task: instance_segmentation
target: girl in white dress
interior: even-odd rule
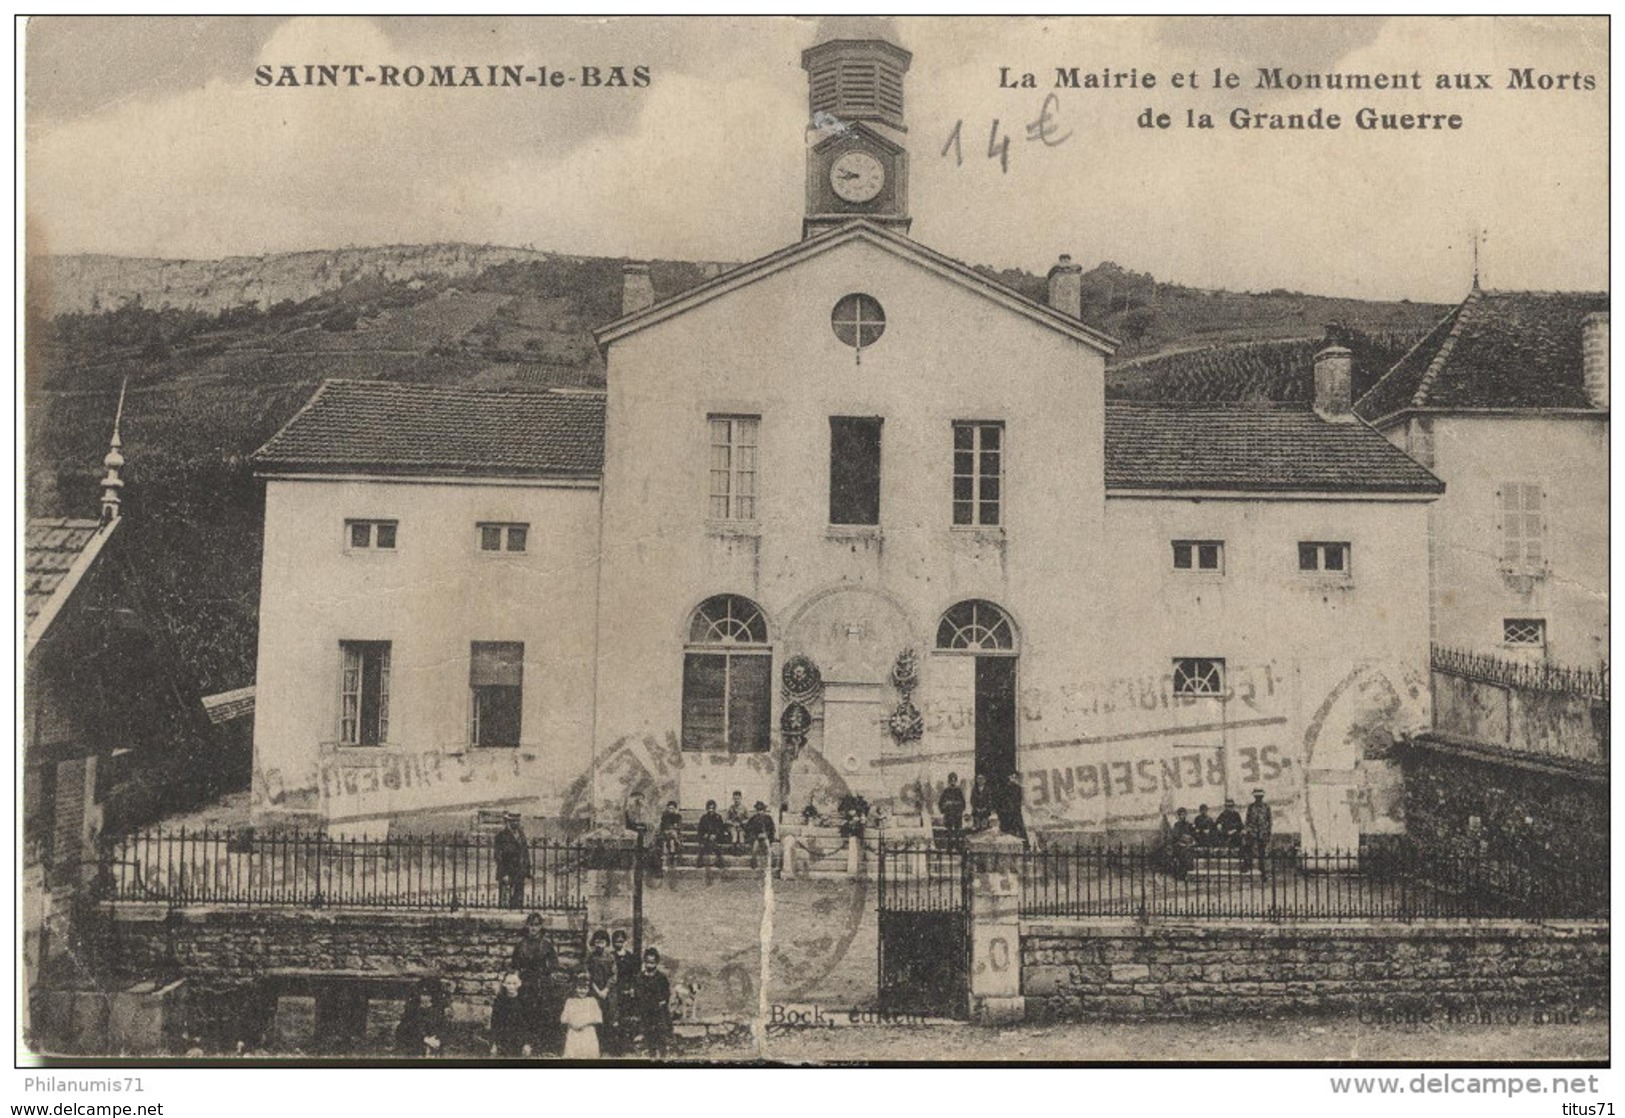
[[[564,1059],[597,1059],[600,1055],[598,1028],[603,1019],[598,1001],[593,995],[589,976],[583,972],[576,979],[574,995],[565,1001],[560,1020],[566,1031],[563,1053]]]

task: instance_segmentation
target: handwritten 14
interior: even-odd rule
[[[1071,130],[1061,131],[1058,120],[1059,100],[1056,94],[1050,93],[1045,98],[1038,117],[1025,127],[1025,137],[1028,142],[1037,141],[1050,148],[1059,146],[1067,141],[1073,134]],[[1002,174],[1009,172],[1011,137],[1007,134],[1001,134],[999,118],[993,118],[989,132],[987,158],[999,160]],[[942,157],[946,158],[952,153],[956,167],[963,165],[963,138],[964,121],[962,117],[954,125],[941,151]]]

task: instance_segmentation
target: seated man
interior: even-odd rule
[[[675,800],[670,800],[667,804],[660,818],[658,834],[658,845],[664,859],[671,860],[674,865],[674,860],[681,851],[681,831],[682,817]]]
[[[1217,843],[1222,848],[1233,851],[1239,851],[1242,844],[1243,819],[1236,807],[1234,799],[1226,797],[1224,807],[1216,821]]]
[[[700,847],[697,861],[699,865],[704,865],[708,854],[712,857],[715,865],[721,866],[722,862],[721,848],[730,838],[730,826],[717,810],[716,800],[707,800],[705,810],[698,823],[698,835]]]
[[[752,868],[760,868],[759,856],[771,859],[771,845],[776,838],[775,824],[764,802],[758,801],[754,804],[753,812],[745,824],[744,829],[745,840],[749,848]]]
[[[1192,855],[1196,842],[1196,834],[1193,826],[1188,819],[1188,810],[1180,807],[1176,812],[1176,820],[1171,829],[1172,846],[1170,852],[1172,868],[1175,875],[1182,878],[1188,873],[1193,861]]]
[[[1215,843],[1217,827],[1216,823],[1210,814],[1208,805],[1201,804],[1192,824],[1197,846],[1204,848],[1212,847]]]

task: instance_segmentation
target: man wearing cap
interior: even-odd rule
[[[499,907],[514,909],[522,907],[526,880],[533,875],[528,838],[522,828],[519,814],[510,812],[505,815],[505,826],[494,839],[494,860],[499,889]]]
[[[1272,814],[1269,805],[1264,801],[1265,793],[1262,788],[1255,788],[1253,792],[1254,799],[1247,809],[1244,826],[1245,836],[1242,868],[1244,873],[1250,871],[1253,856],[1257,855],[1261,880],[1267,877],[1267,854],[1272,831]]]
[[[752,814],[744,825],[744,838],[750,854],[752,868],[759,868],[758,853],[764,854],[771,858],[771,844],[776,838],[774,822],[770,815],[764,802],[758,800],[754,805]]]
[[[1237,809],[1234,799],[1227,797],[1224,802],[1224,806],[1216,820],[1217,843],[1223,849],[1234,852],[1240,850],[1244,825],[1240,812]]]

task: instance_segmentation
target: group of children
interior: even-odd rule
[[[648,1056],[661,1057],[668,1053],[672,1037],[671,988],[657,948],[647,948],[640,959],[629,949],[627,932],[593,931],[584,967],[570,975],[561,969],[556,949],[544,934],[542,917],[535,912],[528,917],[524,936],[515,949],[492,1004],[489,1031],[489,1054],[495,1057],[561,1056],[571,1060],[635,1054],[640,1040]],[[446,1017],[445,999],[438,982],[426,978],[409,1001],[396,1032],[396,1050],[426,1057],[441,1056]]]

